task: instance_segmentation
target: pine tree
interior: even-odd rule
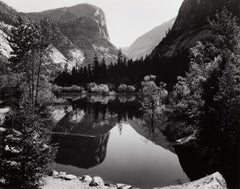
[[[95,81],[98,81],[100,72],[99,69],[99,61],[97,56],[97,54],[94,58],[93,64],[94,62],[93,71],[93,76]]]
[[[48,58],[48,47],[52,38],[50,34],[51,32],[50,23],[46,20],[42,21],[38,24],[34,23],[27,19],[21,17],[16,20],[15,27],[12,28],[12,33],[10,41],[11,47],[13,48],[12,57],[10,60],[12,63],[10,74],[19,78],[20,82],[18,87],[21,93],[18,97],[18,104],[13,106],[8,119],[3,125],[7,130],[0,136],[0,178],[5,180],[6,188],[10,187],[26,189],[39,188],[40,181],[47,171],[53,158],[54,150],[49,143],[47,127],[50,121],[46,120],[47,115],[44,104],[40,99],[40,91],[41,93],[41,99],[46,100],[44,94],[50,88],[46,87],[48,79],[45,74],[45,68]]]
[[[121,64],[123,61],[123,56],[121,48],[120,50],[119,48],[117,60],[117,64]]]
[[[49,143],[49,138],[43,126],[44,122],[36,114],[32,113],[35,112],[29,104],[23,104],[25,106],[12,113],[2,126],[8,129],[0,136],[0,178],[4,178],[5,188],[13,188],[30,189],[39,188],[42,177],[46,175],[51,170],[50,165],[53,159],[55,151]]]

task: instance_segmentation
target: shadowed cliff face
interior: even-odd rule
[[[4,3],[0,1],[0,32],[5,32],[6,34],[6,27],[12,27],[14,23],[14,19],[19,15],[29,18],[38,22],[46,17],[50,19],[53,24],[52,27],[57,39],[53,43],[51,47],[51,55],[53,62],[59,65],[64,69],[67,64],[70,71],[75,66],[85,66],[93,63],[93,58],[97,55],[100,60],[104,57],[107,63],[116,62],[118,49],[109,41],[109,36],[104,12],[100,8],[87,4],[80,4],[75,6],[56,9],[35,13],[19,13]],[[4,55],[10,54],[10,50],[6,52],[9,49],[8,44],[0,45],[0,57],[10,58]],[[0,38],[3,38],[2,33],[0,33]],[[5,53],[1,53],[2,50]]]
[[[57,23],[63,24],[66,23],[70,23],[74,22],[80,18],[92,18],[98,24],[95,24],[99,27],[97,29],[93,29],[98,33],[100,29],[101,36],[99,37],[108,39],[109,37],[107,29],[105,15],[103,11],[99,8],[89,4],[80,4],[75,6],[62,8],[51,10],[49,10],[37,13],[27,13],[27,16],[35,20],[39,20],[45,18],[43,17],[47,17],[49,18],[53,21]],[[86,25],[91,25],[91,22],[88,23],[88,19],[85,20],[87,21],[83,24],[79,23],[80,26],[85,24]]]
[[[109,36],[107,28],[105,15],[103,11],[99,8],[92,5],[86,4],[79,4],[79,5],[51,10],[49,10],[37,13],[25,13],[26,16],[37,21],[46,17],[47,17],[58,26],[59,30],[59,37],[65,40],[59,40],[55,45],[67,59],[73,62],[73,64],[84,65],[92,64],[94,56],[97,55],[100,59],[104,57],[107,64],[116,61],[117,50],[115,46],[109,41]],[[61,45],[66,42],[68,39],[68,45]]]
[[[185,51],[194,46],[196,42],[202,39],[208,35],[209,31],[208,22],[207,23],[208,18],[212,18],[216,14],[217,10],[221,10],[224,6],[235,15],[240,17],[240,4],[239,0],[185,0],[180,8],[178,16],[174,25],[171,31],[168,35],[154,50],[151,55],[152,58],[156,56],[163,56],[170,57],[176,55]]]

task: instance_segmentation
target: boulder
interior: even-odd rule
[[[120,183],[118,183],[117,186],[118,189],[128,189],[132,188],[132,186]]]
[[[56,178],[57,176],[58,178],[59,174],[58,172],[54,170],[52,173],[52,176]]]
[[[92,181],[92,177],[88,175],[84,175],[82,178],[82,181],[86,183],[90,183]]]
[[[64,179],[66,175],[66,172],[60,172],[58,176],[59,178],[63,178]]]
[[[111,189],[117,189],[117,186],[113,184],[109,183],[106,183],[105,186]]]
[[[165,187],[161,188],[153,188],[156,189],[227,189],[227,185],[226,182],[223,177],[220,173],[217,172],[213,174],[203,178],[196,181],[195,181],[181,185]]]
[[[90,183],[89,185],[92,186],[104,186],[104,182],[102,178],[100,177],[94,177]]]
[[[77,176],[71,174],[67,174],[64,178],[66,180],[73,180],[77,179]]]

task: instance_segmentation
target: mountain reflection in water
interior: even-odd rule
[[[59,171],[65,171],[69,173],[81,176],[87,174],[94,176],[100,176],[106,181],[117,183],[121,182],[142,188],[152,188],[158,186],[164,186],[188,181],[189,180],[181,168],[177,155],[173,153],[174,149],[170,143],[166,139],[159,130],[155,129],[157,133],[153,134],[151,129],[145,126],[142,120],[142,116],[139,110],[140,104],[137,97],[124,97],[111,99],[106,101],[105,97],[97,97],[97,100],[93,97],[84,98],[72,101],[72,109],[66,113],[60,121],[56,125],[53,131],[53,143],[58,143],[59,147],[56,157],[56,163],[55,168]]]
[[[176,184],[198,179],[218,171],[223,175],[227,182],[230,189],[239,188],[239,149],[232,149],[225,145],[221,138],[205,136],[203,141],[198,140],[185,146],[172,146],[161,132],[160,127],[152,128],[146,124],[140,111],[140,103],[141,99],[137,96],[102,96],[98,95],[88,96],[84,95],[80,97],[66,97],[73,103],[65,106],[55,106],[52,112],[56,125],[54,129],[53,142],[59,144],[59,148],[56,159],[56,169],[81,176],[87,174],[94,176],[101,176],[105,181],[109,181],[115,183],[126,183],[143,189]]]

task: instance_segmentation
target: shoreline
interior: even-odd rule
[[[105,183],[102,178],[97,176],[93,177],[86,175],[79,177],[76,176],[71,174],[67,174],[66,172],[61,172],[53,171],[52,176],[48,176],[44,178],[44,184],[41,189],[139,189],[139,188],[126,184],[121,183],[113,184],[109,183]],[[155,187],[152,189],[206,189],[227,189],[227,185],[225,180],[222,175],[218,172],[217,172],[213,174],[192,182],[187,183],[179,185],[160,187]]]

